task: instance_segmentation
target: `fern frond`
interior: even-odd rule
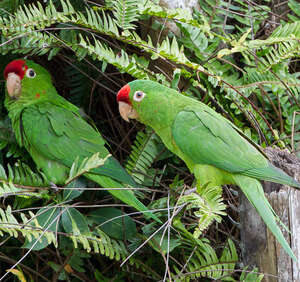
[[[108,258],[118,260],[123,259],[129,254],[123,242],[112,239],[109,237],[102,231],[99,228],[97,231],[97,235],[89,235],[85,234],[75,235],[70,235],[69,237],[72,241],[75,248],[78,248],[78,243],[88,252],[92,252],[99,253],[108,257]]]
[[[58,12],[51,1],[47,8],[44,11],[42,5],[37,7],[33,5],[17,11],[17,26],[13,18],[0,18],[0,28],[3,29],[0,47],[0,51],[4,54],[10,51],[18,53],[26,53],[30,52],[34,54],[43,55],[50,52],[49,56],[50,58],[58,52],[60,48],[69,48],[73,50],[80,61],[89,54],[94,60],[103,60],[115,66],[122,72],[126,72],[138,79],[148,79],[165,80],[164,76],[160,74],[155,74],[137,63],[136,59],[130,56],[122,49],[120,53],[116,53],[102,42],[94,37],[92,41],[88,36],[79,34],[76,41],[65,41],[56,37],[54,34],[42,32],[42,29],[55,23],[70,23],[91,29],[95,32],[99,32],[116,38],[128,44],[138,47],[151,53],[154,59],[160,56],[172,60],[179,64],[184,64],[196,70],[202,69],[202,67],[189,61],[184,54],[183,45],[180,48],[175,38],[171,42],[167,38],[160,44],[154,48],[150,38],[148,42],[144,41],[134,32],[127,31],[126,36],[119,35],[118,28],[111,17],[103,12],[101,16],[96,12],[91,9],[86,9],[86,16],[81,12],[75,12],[70,3],[64,4],[64,8],[62,12]]]
[[[33,52],[34,54],[43,55],[50,51],[49,48],[54,49],[56,54],[61,47],[69,47],[75,52],[79,59],[84,58],[87,54],[91,55],[93,59],[104,60],[120,69],[122,72],[126,72],[139,79],[148,79],[152,76],[159,80],[163,77],[157,77],[154,73],[146,72],[139,66],[134,58],[130,58],[122,49],[120,54],[115,54],[111,48],[105,46],[103,42],[93,38],[94,45],[87,36],[79,35],[77,42],[62,42],[56,38],[51,34],[38,31],[55,23],[71,23],[85,27],[104,34],[112,36],[126,43],[145,49],[154,56],[159,56],[181,63],[185,64],[196,69],[201,69],[201,66],[192,64],[185,56],[183,46],[179,47],[175,37],[171,43],[167,37],[161,44],[154,48],[150,38],[147,42],[143,41],[136,33],[129,33],[124,37],[120,36],[116,25],[111,17],[102,11],[101,18],[98,13],[91,9],[86,9],[86,16],[81,12],[75,12],[70,3],[64,4],[64,8],[62,12],[58,12],[51,2],[45,10],[39,5],[38,7],[31,5],[28,7],[18,10],[16,16],[18,21],[14,22],[13,16],[7,19],[0,18],[0,26],[3,31],[3,37],[1,41],[2,53],[12,50],[19,53],[24,53]],[[4,43],[8,40],[13,40],[13,45]],[[17,38],[20,34],[21,39]]]
[[[298,21],[291,23],[287,23],[281,26],[280,26],[276,29],[274,31],[269,38],[269,40],[275,40],[278,38],[284,38],[288,37],[298,39],[300,39],[300,21]]]
[[[21,234],[31,244],[37,240],[41,241],[46,239],[48,244],[52,243],[58,248],[58,243],[56,239],[56,232],[49,230],[45,231],[43,227],[39,223],[36,216],[31,212],[29,212],[29,218],[23,213],[18,212],[18,216],[21,217],[22,221],[18,221],[14,215],[10,206],[6,207],[6,211],[0,208],[0,236],[3,236],[5,232],[16,238]],[[75,223],[71,225],[75,228],[73,234],[64,234],[71,239],[75,248],[78,248],[79,244],[88,252],[100,253],[112,259],[119,260],[125,258],[128,253],[124,244],[125,243],[109,238],[102,230],[97,230],[96,235],[88,234],[82,234]],[[63,208],[67,209],[68,207]]]
[[[133,177],[138,184],[143,184],[145,180],[146,175],[148,174],[148,170],[151,166],[154,160],[160,152],[158,148],[157,144],[161,142],[159,138],[152,129],[146,127],[145,133],[141,131],[138,132],[136,138],[132,147],[131,148],[132,150],[127,161],[126,168]]]
[[[94,38],[94,45],[88,37],[86,37],[79,35],[80,41],[78,45],[74,44],[70,45],[71,49],[75,52],[79,59],[83,59],[86,55],[90,55],[94,60],[103,60],[115,66],[122,72],[126,72],[135,77],[141,79],[149,79],[149,75],[143,70],[139,68],[134,57],[130,58],[126,52],[122,50],[121,53],[117,54],[111,49],[98,40]]]
[[[221,277],[229,276],[234,271],[235,265],[238,260],[238,256],[234,244],[229,238],[219,258],[207,239],[202,239],[201,244],[194,252],[191,257],[186,253],[184,258],[189,259],[189,262],[184,270],[179,270],[175,264],[174,266],[175,272],[178,274],[174,277],[175,281],[190,281],[190,279],[196,279],[202,277],[210,278],[216,280],[223,278]]]
[[[251,88],[251,90],[255,89],[256,88],[260,85],[265,85],[272,89],[274,88],[274,92],[278,92],[277,88],[284,89],[285,91],[285,88],[281,81],[275,78],[273,74],[269,72],[262,72],[264,73],[259,72],[254,68],[247,68],[245,73],[243,75],[243,86],[239,87],[244,89],[247,88]],[[297,74],[292,74],[288,75],[287,76],[285,72],[283,75],[279,74],[278,75],[279,78],[295,93],[296,97],[300,92],[300,85],[299,81],[298,76]]]
[[[32,196],[36,193],[26,191],[23,189],[22,188],[18,188],[11,183],[9,182],[8,184],[4,183],[0,186],[0,199],[1,197],[5,198],[9,196],[24,195],[28,195]]]
[[[135,2],[134,8],[138,8],[136,12],[138,14],[158,17],[173,20],[177,22],[181,22],[198,28],[210,35],[213,34],[210,30],[210,26],[204,16],[200,16],[202,22],[199,24],[199,20],[195,20],[189,10],[181,8],[171,9],[163,7],[162,5],[156,4],[152,1],[146,0],[140,0]],[[118,9],[119,9],[118,13],[121,13],[116,17],[119,18],[119,22],[122,21],[122,8],[124,12],[125,5],[121,6],[120,2],[124,2],[120,0],[109,0],[110,7],[119,6]],[[103,10],[96,6],[92,8],[97,11],[101,11]],[[120,27],[124,29],[121,25],[117,23]],[[138,19],[134,19],[133,21]]]
[[[40,55],[40,56],[50,52],[49,59],[53,56],[58,53],[59,50],[63,47],[61,43],[57,41],[53,35],[34,31],[32,31],[29,35],[25,33],[21,37],[17,37],[12,41],[6,37],[1,36],[0,42],[0,51],[2,54],[6,54],[9,52],[23,54],[32,53],[30,54]]]
[[[290,40],[286,42],[282,42],[275,47],[272,47],[266,55],[260,59],[260,65],[259,63],[260,70],[264,72],[267,71],[274,66],[296,56],[299,56],[300,52],[300,47],[299,40],[291,39]]]
[[[225,210],[227,206],[223,203],[222,192],[222,188],[217,186],[213,187],[205,188],[201,195],[197,193],[192,193],[188,195],[185,195],[179,198],[178,204],[187,203],[187,209],[198,209],[194,213],[195,216],[199,218],[198,224],[198,228],[195,229],[193,236],[198,239],[203,230],[207,229],[210,224],[215,220],[220,223],[222,219],[221,216],[226,214]]]
[[[144,0],[140,1],[138,1],[139,3],[138,5],[140,13],[144,15],[154,16],[162,18],[164,18],[191,25],[198,28],[202,31],[210,35],[212,34],[210,26],[205,17],[201,15],[200,17],[201,23],[199,23],[199,20],[194,19],[191,13],[188,9],[179,8],[173,9],[163,7],[162,5],[156,4],[152,1]]]
[[[135,27],[136,26],[131,23],[137,20],[139,16],[137,3],[140,1],[136,0],[114,0],[112,1],[111,1],[113,5],[113,12],[115,19],[116,24],[121,28],[124,30],[134,29]]]
[[[133,44],[138,47],[152,54],[152,59],[155,59],[161,56],[162,57],[168,59],[177,63],[186,65],[193,68],[197,68],[196,64],[190,62],[184,53],[184,46],[179,47],[179,45],[175,37],[173,37],[172,41],[167,37],[159,44],[158,42],[156,47],[154,46],[150,37],[148,37],[148,41],[143,41],[137,33],[133,31],[124,38],[124,41],[129,44]],[[199,66],[201,70],[203,68]]]
[[[107,14],[102,10],[101,11],[101,16],[95,11],[91,9],[86,9],[86,15],[80,12],[77,12],[76,16],[70,19],[72,23],[86,27],[96,31],[102,33],[115,36],[117,37],[120,36],[119,33],[118,28],[115,22],[110,16],[111,15]]]
[[[71,167],[70,170],[68,180],[67,178],[66,183],[69,183],[80,176],[89,171],[100,166],[104,165],[105,161],[112,155],[108,155],[104,158],[100,158],[99,156],[99,152],[98,152],[94,154],[89,158],[87,157],[80,162],[78,157],[76,158]]]
[[[265,57],[260,57],[259,64],[261,71],[266,71],[271,68],[271,67],[289,59],[296,56],[299,56],[300,52],[300,47],[299,43],[300,37],[300,21],[297,22],[284,24],[283,26],[279,26],[272,34],[270,37],[264,40],[252,40],[246,41],[246,37],[248,34],[246,33],[241,37],[237,40],[232,40],[231,45],[234,47],[231,49],[223,49],[218,52],[218,57],[220,58],[226,55],[230,55],[237,52],[241,52],[243,53],[250,52],[255,49],[261,48],[265,49],[267,48]],[[268,46],[273,45],[275,46]]]
[[[30,242],[35,239],[40,239],[41,241],[42,237],[47,239],[48,243],[52,243],[57,247],[56,235],[52,232],[47,232],[49,231],[44,232],[36,219],[36,216],[31,212],[29,212],[29,220],[24,213],[18,213],[22,220],[20,223],[14,215],[13,215],[11,207],[7,206],[6,210],[0,209],[0,236],[3,236],[5,232],[16,238],[19,236],[19,233]]]
[[[23,163],[17,162],[13,168],[8,164],[8,176],[4,168],[1,164],[0,167],[0,197],[5,197],[13,195],[27,195],[39,197],[45,196],[45,192],[48,190],[44,190],[44,192],[35,191],[35,187],[39,188],[40,187],[50,187],[49,181],[47,179],[44,174],[40,173],[33,172],[29,166]]]
[[[51,0],[50,0],[48,6],[44,9],[40,2],[37,2],[35,6],[35,4],[31,4],[22,6],[12,15],[5,17],[0,18],[0,25],[4,36],[28,32],[33,30],[27,27],[35,27],[38,29],[42,29],[53,24],[57,22],[65,22],[69,20],[67,17],[75,13],[75,11],[69,1],[61,1],[61,3],[63,10],[62,12],[58,12]]]

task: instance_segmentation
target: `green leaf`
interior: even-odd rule
[[[110,0],[113,5],[113,13],[115,17],[115,21],[118,26],[124,30],[133,29],[135,28],[135,25],[131,24],[139,18],[139,13],[137,5],[138,1],[136,0]]]
[[[242,45],[244,43],[252,29],[251,28],[247,30],[248,31],[244,33],[238,41],[238,45]]]
[[[257,268],[254,268],[251,272],[247,271],[247,266],[243,271],[240,277],[240,281],[247,282],[260,282],[264,278],[264,274],[259,273],[259,272]]]
[[[135,237],[137,232],[136,225],[134,221],[128,216],[118,209],[114,208],[102,208],[93,211],[87,215],[91,224],[97,224],[101,230],[107,234],[111,237],[121,240],[125,239],[129,240]]]
[[[293,0],[289,0],[288,3],[288,5],[296,15],[300,17],[300,5],[298,1]]]
[[[105,161],[112,155],[108,154],[105,158],[100,158],[99,156],[99,152],[98,152],[94,154],[89,158],[85,157],[81,163],[79,163],[79,158],[76,158],[73,164],[72,165],[70,170],[68,179],[66,180],[66,184],[70,183],[72,181],[78,177],[89,171],[94,168],[104,165]]]
[[[36,244],[36,239],[29,241],[27,236],[24,245],[21,247],[29,249],[30,248],[34,245],[33,250],[39,250],[43,249],[51,243],[46,237],[47,236],[47,232],[56,232],[61,230],[60,225],[60,218],[61,208],[53,207],[46,207],[39,210],[36,217],[36,220],[43,230],[48,229],[45,233],[37,243]],[[28,224],[30,224],[34,226],[36,225],[32,222]]]
[[[210,224],[215,220],[218,222],[221,222],[222,218],[221,216],[225,216],[226,214],[225,209],[226,211],[226,206],[223,202],[222,193],[222,188],[217,186],[215,187],[204,188],[200,195],[199,193],[191,193],[187,195],[183,195],[178,201],[178,204],[187,203],[186,209],[194,209],[194,215],[199,218],[198,224],[198,228],[195,228],[193,236],[197,239],[203,231],[203,230],[207,229]]]
[[[155,158],[157,158],[160,154],[164,148],[164,146],[159,138],[151,128],[147,127],[144,132],[140,130],[136,136],[136,139],[132,147],[132,151],[128,159],[127,163],[126,168],[138,184],[145,184],[145,182],[150,180],[152,186],[153,184],[153,179],[148,177],[150,168]]]
[[[168,231],[164,232],[165,231],[159,231],[149,242],[149,246],[150,244],[152,248],[158,252],[161,253],[161,251],[165,254],[169,252],[172,252],[174,249],[182,244],[181,240],[177,238],[176,237],[175,239],[173,234],[169,239],[168,236]],[[147,239],[149,235],[149,230],[147,230],[146,233],[147,233],[145,239]],[[143,227],[143,231],[145,230]],[[152,232],[154,232],[153,229]]]
[[[51,261],[48,261],[47,264],[56,272],[58,272],[60,269],[61,267],[62,266]],[[58,279],[61,280],[67,280],[68,278],[68,276],[65,270],[62,270],[59,275]]]
[[[65,188],[78,188],[77,190],[73,189],[69,190],[67,189],[63,191],[63,201],[70,200],[72,200],[80,196],[84,191],[84,189],[79,189],[82,188],[86,188],[87,186],[87,182],[86,178],[82,177],[79,177],[70,182]]]
[[[85,272],[85,267],[84,269],[85,263],[84,259],[92,257],[91,256],[91,255],[87,253],[82,252],[82,250],[76,249],[74,250],[72,250],[73,255],[71,257],[68,263],[72,268],[73,269],[79,272]],[[67,252],[66,255],[69,255],[69,252]]]
[[[66,209],[67,209],[62,215],[61,219],[64,230],[68,233],[72,233],[73,235],[88,234],[90,232],[86,218],[76,209],[71,207],[67,207]]]

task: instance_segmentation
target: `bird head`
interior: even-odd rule
[[[23,93],[27,95],[29,92],[31,97],[36,99],[40,98],[42,94],[45,94],[47,89],[51,84],[51,79],[50,75],[46,69],[35,63],[28,60],[18,59],[9,63],[5,68],[4,73],[4,77],[6,81],[6,87],[8,95],[12,100],[18,100]],[[28,91],[24,91],[25,88]]]
[[[119,111],[121,116],[124,120],[129,121],[129,119],[136,119],[141,122],[150,126],[154,123],[164,123],[168,117],[166,113],[166,109],[168,110],[172,105],[174,101],[176,91],[166,87],[156,82],[148,80],[135,80],[130,82],[124,86],[120,89],[117,95],[117,101],[119,105]]]

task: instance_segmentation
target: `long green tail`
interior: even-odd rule
[[[294,254],[289,245],[285,239],[276,221],[275,214],[270,204],[266,198],[262,187],[260,182],[254,178],[250,178],[246,176],[238,175],[232,175],[237,185],[239,186],[250,202],[255,208],[267,226],[271,231],[280,244],[293,260],[297,260]]]
[[[133,207],[144,214],[147,219],[151,218],[160,223],[161,223],[160,219],[156,216],[142,203],[137,199],[132,191],[125,189],[116,190],[112,190],[108,189],[107,191],[120,200],[125,203],[132,207]],[[102,186],[102,187],[107,188],[123,188],[124,186],[111,178],[101,175],[102,176],[99,175],[88,173],[84,175],[84,176],[94,181]]]
[[[258,179],[282,184],[294,187],[299,189],[300,188],[300,184],[290,176],[280,169],[269,163],[268,167],[262,168],[256,168],[250,169],[241,173],[244,175]]]

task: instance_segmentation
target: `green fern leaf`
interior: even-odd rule
[[[135,27],[136,26],[131,23],[137,20],[139,16],[138,6],[137,5],[139,1],[137,0],[112,0],[111,2],[113,5],[113,12],[115,19],[116,24],[121,28],[124,30],[134,29]]]
[[[221,222],[222,218],[220,217],[226,215],[225,208],[226,210],[226,205],[221,201],[223,200],[222,195],[222,187],[210,187],[205,189],[200,195],[197,193],[193,193],[180,197],[178,204],[187,203],[187,209],[199,209],[194,212],[195,216],[199,218],[198,224],[198,228],[196,228],[193,235],[195,238],[199,238],[203,230],[207,229],[210,224],[215,220],[218,222]]]
[[[79,158],[76,158],[70,169],[69,176],[67,180],[66,179],[66,184],[70,183],[72,181],[90,170],[98,167],[104,165],[105,161],[112,155],[108,155],[103,159],[104,158],[99,158],[99,152],[98,152],[94,154],[89,158],[84,158],[79,164]]]
[[[222,280],[222,278],[228,276],[234,272],[235,265],[238,260],[237,252],[233,243],[229,238],[224,248],[219,259],[218,256],[212,247],[207,239],[198,240],[197,241],[199,245],[197,250],[193,251],[193,247],[191,250],[193,253],[186,252],[185,257],[189,260],[185,270],[179,270],[179,268],[174,265],[175,272],[178,274],[174,277],[175,281],[188,281],[202,277],[210,278],[214,280]],[[192,242],[186,241],[187,247]]]
[[[127,162],[126,168],[138,184],[143,184],[147,179],[148,171],[152,164],[155,158],[157,157],[161,150],[158,145],[162,143],[159,138],[152,129],[146,128],[145,132],[139,131],[137,135]]]

